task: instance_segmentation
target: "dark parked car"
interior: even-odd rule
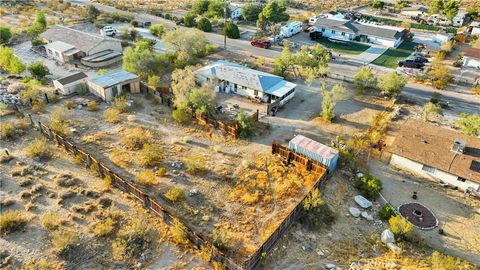
[[[422,69],[425,65],[424,63],[420,63],[413,60],[412,60],[406,59],[408,60],[400,61],[398,62],[398,66],[401,67],[413,68]]]
[[[252,47],[253,46],[259,47],[267,49],[271,47],[271,43],[269,41],[259,40],[252,40],[251,43]]]
[[[415,55],[416,56],[412,56],[407,59],[410,60],[411,60],[418,63],[427,63],[429,62],[427,58],[421,56]]]

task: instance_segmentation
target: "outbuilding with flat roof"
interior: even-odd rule
[[[53,84],[54,84],[56,90],[58,90],[64,95],[68,95],[77,92],[82,88],[86,88],[86,84],[88,77],[85,73],[81,72],[79,72],[74,74],[66,76],[59,79],[53,80]]]
[[[91,79],[87,82],[88,87],[90,92],[102,98],[104,101],[109,102],[115,98],[123,93],[140,93],[140,78],[136,75],[132,73],[122,70],[115,70],[110,72],[109,72]]]

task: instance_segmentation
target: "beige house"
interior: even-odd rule
[[[477,192],[480,191],[480,139],[457,132],[452,130],[429,124],[419,120],[413,119],[409,119],[403,126],[395,139],[392,151],[392,156],[390,161],[390,165],[397,168],[408,171],[421,177],[437,182],[443,183],[456,188],[463,190],[469,189]]]
[[[104,101],[109,102],[113,100],[116,97],[124,93],[140,93],[140,78],[136,75],[132,73],[122,70],[115,70],[93,78],[87,81],[87,85],[90,92],[103,99]]]
[[[48,43],[45,46],[47,55],[51,56],[61,62],[66,63],[72,62],[75,60],[81,60],[82,64],[93,67],[101,67],[121,61],[122,57],[122,48],[120,40],[82,31],[59,25],[56,25],[49,28],[43,33],[39,35]]]

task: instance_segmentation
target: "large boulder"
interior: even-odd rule
[[[372,207],[373,203],[368,200],[362,196],[360,195],[358,195],[354,197],[355,202],[360,206],[365,209],[371,207]]]
[[[354,207],[350,207],[349,210],[350,214],[355,217],[359,217],[361,213],[361,212],[358,208]]]
[[[386,244],[389,243],[393,243],[394,241],[394,236],[393,232],[389,229],[386,229],[382,232],[381,237],[381,241]]]

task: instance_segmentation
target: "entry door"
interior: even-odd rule
[[[118,90],[117,86],[113,86],[115,87],[112,87],[112,98],[116,97],[118,94]]]

